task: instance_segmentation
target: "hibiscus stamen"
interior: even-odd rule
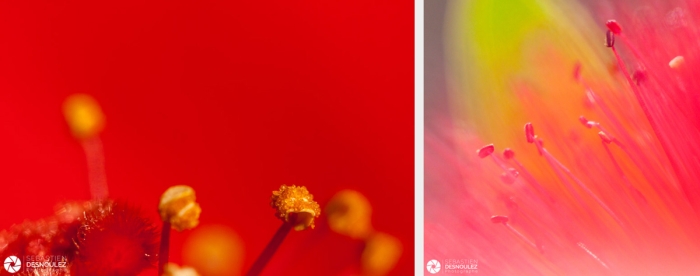
[[[608,47],[614,47],[615,41],[615,35],[609,29],[606,33],[605,46]]]
[[[511,185],[518,181],[520,175],[519,171],[512,167],[509,167],[506,160],[501,159],[499,156],[493,154],[495,149],[492,143],[477,150],[477,155],[481,158],[491,157],[491,160],[499,167],[503,170],[500,176],[501,181],[505,184]],[[532,190],[528,189],[520,189],[526,196],[543,204],[546,204],[541,197],[534,194]],[[506,149],[506,152],[509,152],[511,159],[514,155],[514,152],[510,149]],[[539,187],[534,187],[540,191],[541,195],[548,195]],[[536,186],[536,184],[529,183],[532,186]],[[524,187],[522,185],[518,185],[518,188]],[[535,177],[530,177],[533,179]]]
[[[517,170],[511,167],[508,167],[505,161],[492,154],[495,150],[493,143],[488,145],[483,147],[477,150],[477,155],[481,158],[491,157],[494,162],[498,166],[504,171],[501,175],[501,180],[506,184],[512,184],[516,181],[519,174]]]
[[[642,110],[650,124],[655,134],[660,134],[659,129],[657,125],[651,116],[650,111],[638,87],[633,80],[629,73],[625,64],[622,60],[614,45],[610,46],[612,50],[616,59],[618,65],[634,94]],[[637,71],[638,75],[642,71]],[[664,144],[662,141],[662,147]],[[610,31],[607,32],[610,33]],[[636,77],[639,78],[639,76]]]
[[[596,217],[592,211],[584,201],[578,192],[574,187],[568,178],[566,178],[563,172],[554,164],[550,158],[545,156],[545,159],[552,168],[557,176],[564,185],[567,190],[574,198],[578,204],[578,205],[583,207],[589,215],[591,217]]]
[[[80,141],[86,156],[88,171],[88,176],[90,191],[93,200],[102,200],[108,198],[108,188],[105,175],[104,152],[102,143],[99,134],[104,128],[105,117],[97,101],[92,97],[86,94],[75,94],[68,97],[63,104],[63,109],[64,115],[74,137]]]
[[[606,23],[606,27],[613,33],[616,35],[621,35],[622,28],[621,27],[615,20],[608,20]]]
[[[642,58],[642,56],[634,44],[630,42],[626,35],[622,31],[621,25],[614,20],[608,20],[606,23],[606,27],[608,28],[608,32],[612,32],[615,36],[619,36],[622,41],[631,51],[634,57],[642,64],[644,68],[648,68],[647,67]],[[613,46],[607,46],[610,47],[615,47]]]
[[[517,217],[521,218],[520,221],[524,228],[537,229],[537,225],[535,224],[533,220],[520,210],[519,206],[514,197],[511,196],[506,199],[504,199],[506,206],[509,211],[511,217]],[[542,231],[538,233],[534,233],[535,237],[533,237],[534,243],[541,253],[543,253],[543,245],[541,242]]]
[[[271,240],[246,274],[248,276],[260,275],[266,266],[291,230],[301,231],[308,229],[313,229],[315,226],[315,218],[319,217],[321,212],[319,204],[313,199],[313,195],[309,193],[306,187],[293,185],[292,186],[282,185],[279,190],[272,192],[270,205],[276,210],[276,216],[283,221],[283,222]]]
[[[507,216],[503,216],[495,215],[491,217],[491,222],[499,224],[497,223],[503,224],[506,228],[517,236],[523,241],[537,250],[541,253],[544,254],[542,246],[537,246],[534,242],[530,241],[527,237],[508,223],[509,219]]]
[[[612,134],[598,122],[587,120],[584,116],[580,116],[579,121],[586,127],[590,129],[594,127],[600,130],[598,134],[603,141],[609,144],[614,143],[620,147],[624,149],[624,147],[622,143],[617,140],[619,139],[617,139],[611,135]]]
[[[549,161],[550,165],[555,165],[562,171],[580,187],[587,194],[591,197],[620,225],[624,225],[614,212],[592,191],[565,166],[549,153],[540,143],[536,143],[547,160]]]
[[[492,154],[495,150],[495,148],[493,144],[489,144],[489,145],[483,147],[478,150],[477,151],[478,156],[483,159],[483,158],[490,157],[496,164],[498,166],[504,171],[504,173],[510,174],[511,176],[516,177],[518,176],[518,172],[513,168],[509,168],[506,163],[505,161],[494,155]]]
[[[631,192],[633,196],[638,203],[642,203],[646,204],[647,202],[646,198],[643,195],[638,189],[634,187],[624,173],[621,167],[610,150],[607,142],[603,141],[602,145],[608,156],[612,162],[618,174],[619,174],[625,185]]]
[[[578,62],[574,65],[573,76],[577,83],[582,81],[581,71],[582,67],[581,63]]]
[[[577,194],[573,188],[567,180],[561,173],[562,171],[571,179],[582,189],[591,197],[620,225],[624,225],[615,213],[579,179],[565,166],[546,150],[542,144],[542,140],[538,138],[535,143],[541,155],[543,155],[550,165],[555,171],[559,177],[576,197],[579,202],[584,206],[583,202]],[[526,125],[531,125],[531,123],[527,123]]]
[[[586,97],[599,108],[611,123],[613,127],[617,132],[622,134],[624,139],[627,141],[631,141],[631,138],[627,134],[621,123],[617,117],[602,99],[594,91],[581,76],[577,80],[584,88],[586,91]],[[580,74],[581,66],[577,63],[574,69],[575,74]],[[583,120],[585,119],[582,115],[579,119],[581,123],[587,126],[588,120]],[[609,134],[610,132],[603,129],[600,129],[604,131]],[[601,127],[598,125],[599,129]]]
[[[674,147],[674,145],[670,143],[659,126],[659,125],[652,115],[651,111],[641,91],[639,86],[634,83],[622,60],[615,47],[613,45],[612,49],[617,62],[630,87],[646,118],[662,148],[664,153],[670,162],[670,164],[676,174],[676,176],[681,177],[685,174],[683,169],[679,168],[679,161],[672,154],[676,151],[671,151]],[[694,191],[695,187],[683,187],[684,192],[694,209],[698,210],[700,203],[700,196]],[[655,114],[657,118],[661,118],[659,111],[659,105],[653,101],[648,102],[653,105],[656,104]],[[678,127],[674,129],[677,132],[689,131],[682,127]],[[632,45],[628,45],[635,55],[637,55],[636,51]],[[657,192],[664,188],[655,186]],[[668,124],[674,123],[674,121],[664,121]],[[682,120],[685,118],[679,115],[678,119]]]
[[[543,195],[551,202],[555,202],[554,198],[544,188],[536,179],[514,156],[514,152],[509,149],[505,149],[508,151],[504,151],[504,156],[509,155],[511,160],[516,164],[517,170],[530,185],[542,195]]]
[[[645,168],[654,167],[647,158],[642,158],[645,154],[643,150],[635,143],[633,138],[628,133],[622,125],[622,124],[605,102],[587,83],[582,77],[577,80],[584,88],[586,91],[586,95],[592,103],[598,106],[601,111],[612,125],[613,127],[626,143],[629,147],[629,149],[622,144],[619,139],[614,139],[613,142],[619,146],[635,165],[636,167],[640,169],[646,178],[652,180],[651,182],[655,190],[659,193],[663,190],[657,183],[663,182],[655,175],[649,174],[649,171],[644,169]],[[576,64],[574,69],[575,75],[578,70],[580,72],[581,68],[580,64]],[[579,120],[588,128],[587,120],[583,120],[580,116]],[[599,128],[609,136],[610,132],[605,129]]]
[[[505,148],[503,154],[503,155],[506,160],[513,159],[515,156],[515,154],[513,150],[509,148]]]
[[[477,150],[477,153],[480,158],[484,158],[489,156],[493,153],[495,149],[493,144],[489,144]]]
[[[529,122],[525,124],[525,128],[526,140],[528,143],[533,143],[535,139],[534,128],[531,123],[530,124]]]
[[[161,242],[159,254],[159,263],[158,265],[159,275],[163,275],[165,267],[168,263],[169,253],[169,244],[171,228],[181,231],[194,228],[199,224],[199,217],[202,210],[196,200],[195,192],[191,187],[184,185],[178,185],[168,188],[161,197],[158,209],[163,223],[161,230]]]

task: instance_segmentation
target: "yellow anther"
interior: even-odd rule
[[[91,96],[84,94],[75,94],[68,97],[63,104],[63,113],[73,135],[79,139],[85,139],[93,137],[103,130],[105,121],[104,115],[97,101]]]
[[[167,263],[164,268],[163,275],[161,276],[199,276],[199,275],[195,269],[190,267],[180,267],[176,264],[172,263]]]
[[[386,275],[395,267],[402,253],[402,246],[400,241],[396,238],[390,235],[384,233],[376,232],[367,239],[365,248],[362,254],[361,259],[362,270],[364,275]]]
[[[315,228],[314,219],[320,216],[320,212],[321,212],[319,204],[313,200],[313,196],[309,192],[304,186],[290,186],[282,185],[278,191],[272,191],[271,206],[276,209],[276,216],[286,222],[293,224],[295,230],[299,231],[309,228],[307,227]]]
[[[364,239],[372,232],[371,217],[372,208],[367,198],[357,191],[351,190],[343,190],[334,195],[325,208],[330,228],[335,232],[357,239]]]
[[[199,205],[195,200],[196,199],[194,190],[190,187],[185,185],[172,186],[162,195],[159,206],[160,215],[162,220],[170,223],[173,228],[179,231],[193,228],[197,226],[199,222],[199,216],[201,212],[201,209]]]
[[[218,276],[241,275],[245,250],[244,252],[243,242],[235,232],[227,227],[222,225],[201,225],[194,230],[185,241],[183,248],[183,263],[194,268],[203,275],[212,276]]]

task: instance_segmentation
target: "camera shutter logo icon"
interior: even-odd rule
[[[18,257],[14,256],[8,256],[4,261],[4,269],[10,273],[14,273],[18,272],[21,268],[21,262]]]
[[[430,260],[427,264],[427,269],[429,273],[434,274],[438,273],[440,270],[441,266],[439,261],[432,259],[434,260]]]

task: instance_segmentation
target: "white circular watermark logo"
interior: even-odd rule
[[[8,256],[4,261],[4,269],[10,273],[14,273],[18,272],[21,268],[21,262],[18,257],[14,256]]]
[[[439,272],[440,270],[440,262],[434,259],[432,260],[430,260],[427,264],[427,269],[429,273],[434,274]]]

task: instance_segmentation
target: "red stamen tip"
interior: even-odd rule
[[[607,47],[614,47],[615,41],[615,36],[612,31],[608,30],[607,32],[606,30],[606,34],[605,45]]]
[[[585,126],[589,128],[591,127],[588,125],[589,121],[583,116],[580,116],[579,119],[580,122]]]
[[[493,153],[495,149],[493,144],[489,144],[477,150],[477,153],[480,158],[484,158],[489,156]]]
[[[509,220],[510,219],[506,216],[492,216],[491,218],[491,222],[494,223],[507,223]]]
[[[633,80],[635,81],[637,85],[638,85],[643,82],[646,81],[646,73],[642,68],[635,70],[632,75]]]
[[[512,149],[508,148],[507,148],[503,150],[503,155],[505,159],[510,159],[514,158],[515,153],[514,152]]]
[[[601,138],[604,143],[609,144],[612,142],[612,138],[609,137],[605,132],[601,131],[598,134],[600,138]]]
[[[614,20],[608,20],[606,23],[606,27],[613,33],[617,35],[620,35],[622,30],[621,26]]]
[[[573,75],[574,79],[578,82],[581,80],[581,65],[578,61],[574,66]]]
[[[534,133],[534,128],[530,122],[529,122],[525,124],[525,128],[526,138],[528,143],[533,143],[535,134]]]

